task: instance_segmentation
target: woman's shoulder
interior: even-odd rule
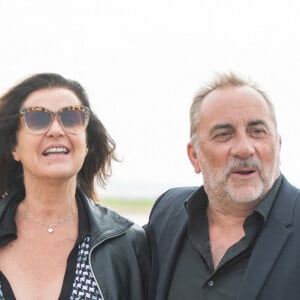
[[[96,234],[102,234],[106,233],[112,236],[112,235],[125,234],[126,238],[130,240],[142,240],[146,238],[145,232],[143,228],[139,225],[135,223],[131,220],[112,209],[105,206],[90,199],[85,196],[83,200],[85,207],[87,211],[88,218],[91,224],[91,230]]]

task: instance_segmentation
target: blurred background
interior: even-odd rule
[[[99,189],[99,195],[104,204],[112,207],[141,224],[145,222],[154,200],[169,187],[187,185],[201,185],[202,177],[194,173],[186,154],[186,144],[189,139],[189,124],[188,113],[192,97],[202,83],[210,79],[215,72],[232,70],[252,77],[269,94],[275,105],[278,114],[279,128],[283,140],[282,151],[282,170],[291,183],[300,186],[298,171],[300,167],[299,119],[300,97],[299,81],[300,61],[300,2],[291,0],[284,1],[252,0],[184,0],[154,0],[150,1],[136,0],[87,0],[54,0],[50,1],[30,0],[0,0],[0,90],[1,94],[18,81],[36,72],[56,72],[80,82],[87,90],[92,106],[116,142],[118,155],[122,162],[113,164],[113,175],[109,181],[106,190]]]

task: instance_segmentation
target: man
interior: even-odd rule
[[[200,90],[193,100],[190,112],[190,141],[187,146],[188,155],[196,173],[202,173],[203,186],[199,188],[188,187],[171,189],[161,196],[154,205],[147,228],[152,255],[152,267],[150,289],[150,299],[165,300],[239,299],[243,300],[266,299],[264,300],[300,299],[300,191],[288,183],[279,170],[281,139],[277,130],[276,118],[273,106],[267,96],[256,84],[230,73],[220,74],[211,82]]]

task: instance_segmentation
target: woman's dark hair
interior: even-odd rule
[[[58,74],[52,73],[40,73],[27,78],[13,87],[0,98],[0,196],[24,185],[23,180],[23,172],[21,163],[14,160],[12,153],[17,141],[17,133],[20,123],[20,116],[19,111],[27,97],[33,92],[38,90],[56,88],[65,88],[73,92],[79,99],[84,106],[90,107],[89,101],[86,93],[84,89],[78,82],[67,79]],[[77,184],[91,199],[96,200],[96,196],[94,182],[95,179],[104,188],[106,179],[111,175],[111,162],[116,159],[114,152],[115,148],[115,144],[103,125],[96,115],[91,110],[89,123],[86,129],[88,152],[83,165],[77,177]]]

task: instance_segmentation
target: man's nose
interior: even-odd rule
[[[246,132],[242,132],[244,133],[238,133],[233,141],[233,144],[231,150],[231,155],[241,158],[247,158],[253,155],[254,155],[255,151],[255,146],[254,148],[253,140],[248,136]]]

